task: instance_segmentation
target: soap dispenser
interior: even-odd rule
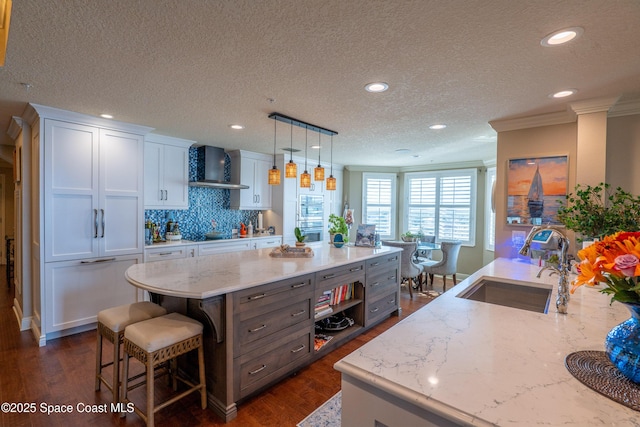
[[[252,235],[253,233],[253,226],[251,221],[250,221],[248,226],[247,229],[247,233],[248,235]]]

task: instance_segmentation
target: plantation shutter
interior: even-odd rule
[[[393,237],[394,233],[395,203],[395,198],[396,178],[395,174],[373,174],[365,173],[363,176],[363,224],[376,224],[376,230],[382,238],[388,239]]]

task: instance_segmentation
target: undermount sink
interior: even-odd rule
[[[547,313],[550,299],[552,291],[551,287],[540,284],[534,284],[526,282],[512,281],[499,278],[483,277],[477,281],[469,288],[456,297],[477,301],[541,313]]]

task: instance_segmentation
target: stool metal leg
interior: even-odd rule
[[[96,370],[95,387],[95,391],[100,391],[101,387],[101,382],[100,378],[102,369],[102,349],[103,337],[98,328],[97,333],[97,338],[96,361]]]

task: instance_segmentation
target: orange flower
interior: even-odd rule
[[[593,286],[601,282],[610,285],[612,280],[627,279],[636,281],[630,283],[637,283],[637,279],[640,275],[640,232],[618,232],[612,235],[606,236],[601,240],[579,251],[577,256],[582,260],[579,266],[579,274],[572,284],[571,293],[583,285]],[[614,299],[617,291],[615,287],[609,286],[606,292],[614,294]]]

